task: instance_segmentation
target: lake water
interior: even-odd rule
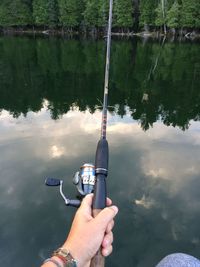
[[[106,260],[106,266],[111,267],[127,266],[132,267],[154,267],[161,258],[172,252],[184,252],[200,258],[200,79],[200,44],[189,42],[145,41],[135,40],[112,40],[111,79],[109,92],[108,137],[110,149],[110,158],[108,184],[108,194],[119,207],[120,211],[116,220],[115,232],[114,253]],[[79,40],[67,40],[52,38],[0,37],[0,211],[0,259],[2,266],[31,267],[40,266],[41,262],[56,248],[62,244],[69,229],[75,210],[65,206],[56,189],[46,187],[44,183],[45,177],[55,177],[63,179],[65,184],[64,189],[65,193],[72,198],[76,196],[76,190],[72,182],[73,175],[84,162],[94,162],[95,151],[100,132],[101,109],[103,92],[105,49],[105,41]]]

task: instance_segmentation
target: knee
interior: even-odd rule
[[[200,267],[200,261],[192,256],[186,254],[180,253],[175,253],[167,256],[159,262],[157,266],[156,267],[191,267]]]

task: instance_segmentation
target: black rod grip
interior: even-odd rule
[[[96,180],[94,192],[93,204],[92,206],[93,210],[96,209],[102,209],[106,207],[106,198],[107,194],[106,183],[106,176],[103,174],[97,174],[96,176]]]
[[[102,138],[103,139],[100,139],[97,146],[95,162],[96,173],[99,174],[97,173],[103,174],[107,176],[108,165],[108,161],[109,153],[108,143],[106,139]]]

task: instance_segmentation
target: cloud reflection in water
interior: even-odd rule
[[[114,259],[122,260],[124,256],[130,260],[132,266],[153,266],[162,256],[173,251],[189,252],[196,256],[200,256],[199,244],[200,196],[199,192],[200,184],[200,140],[199,136],[200,124],[192,121],[190,129],[185,132],[173,127],[167,127],[158,121],[149,131],[145,132],[141,129],[139,124],[127,114],[123,119],[114,114],[109,114],[108,121],[108,138],[110,146],[110,173],[108,181],[109,193],[120,208],[120,212],[116,226],[116,245],[117,249],[110,260],[114,266],[118,266]],[[1,177],[0,184],[1,197],[0,204],[3,216],[0,220],[1,232],[4,232],[1,244],[7,254],[7,245],[15,239],[19,248],[13,255],[15,258],[23,246],[22,227],[26,238],[29,234],[29,228],[38,223],[38,218],[43,218],[40,225],[33,231],[29,242],[33,242],[34,250],[43,255],[41,246],[53,246],[55,242],[61,242],[64,232],[60,231],[57,238],[45,236],[45,231],[51,231],[61,225],[67,218],[61,214],[65,209],[59,198],[55,200],[56,194],[47,192],[42,183],[45,176],[50,175],[58,175],[58,177],[66,177],[66,185],[71,197],[74,193],[71,177],[76,170],[84,161],[93,161],[100,128],[101,112],[97,110],[91,115],[89,111],[81,112],[77,109],[72,110],[66,114],[59,120],[53,121],[45,106],[39,113],[29,112],[26,118],[21,116],[15,120],[7,111],[2,111],[0,118],[0,143],[2,156],[0,160]],[[61,216],[60,222],[54,220],[46,209],[51,208],[55,209],[58,205],[57,216]],[[43,225],[43,221],[48,220],[49,226]],[[10,220],[12,213],[15,217],[15,221]],[[70,221],[68,217],[68,226]]]

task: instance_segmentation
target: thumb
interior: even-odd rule
[[[87,214],[91,214],[92,211],[91,210],[93,195],[94,194],[89,194],[85,196],[83,200],[79,209],[81,211]]]
[[[115,206],[109,206],[111,207],[107,207],[102,210],[95,218],[96,223],[104,230],[106,229],[109,222],[114,219],[114,218],[118,212],[118,208]]]

